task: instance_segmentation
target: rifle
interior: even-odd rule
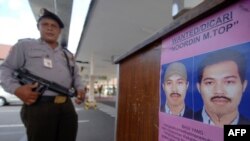
[[[69,96],[71,97],[76,96],[76,90],[73,88],[68,89],[68,88],[65,87],[54,82],[52,82],[48,80],[44,79],[29,72],[27,69],[23,68],[20,68],[16,70],[12,74],[15,79],[19,80],[19,82],[21,85],[30,84],[38,83],[38,88],[37,86],[34,90],[42,95],[46,90],[50,90],[57,93],[61,95]]]

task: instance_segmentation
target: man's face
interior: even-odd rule
[[[177,106],[183,104],[184,104],[184,100],[186,95],[187,87],[188,89],[188,84],[187,80],[180,75],[176,74],[175,74],[173,75],[172,75],[166,79],[163,85],[164,90],[167,98],[167,105],[170,106]]]
[[[60,28],[58,23],[54,20],[49,18],[43,18],[43,20],[42,18],[38,24],[38,28],[40,32],[41,38],[45,41],[49,43],[53,43],[58,41],[57,40],[60,34],[61,30],[61,28]]]
[[[217,115],[218,116],[222,116],[222,115],[231,113],[237,111],[239,103],[240,103],[242,95],[246,87],[247,82],[245,80],[242,85],[237,66],[234,61],[223,61],[225,62],[220,62],[216,64],[210,65],[204,68],[203,75],[201,82],[201,85],[197,83],[197,87],[200,92],[203,99],[205,108],[206,108],[207,112],[211,112]]]

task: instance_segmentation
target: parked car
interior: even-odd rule
[[[22,104],[22,102],[18,97],[13,94],[11,94],[7,92],[3,89],[1,85],[0,86],[0,106],[8,105],[17,104]]]

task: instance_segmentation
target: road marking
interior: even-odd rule
[[[82,123],[89,122],[89,120],[78,120],[78,123]]]
[[[4,109],[0,111],[0,113],[13,112],[20,112],[20,110],[12,110]]]
[[[13,127],[23,127],[25,125],[21,124],[9,124],[7,125],[0,125],[0,128]]]
[[[80,108],[76,107],[75,110],[78,111],[82,111],[83,109],[84,108]]]

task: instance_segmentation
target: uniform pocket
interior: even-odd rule
[[[41,58],[45,57],[46,53],[42,50],[41,50],[35,49],[37,50],[31,50],[28,54],[29,57],[34,58]]]
[[[27,59],[26,62],[27,60],[26,64],[29,65],[26,67],[33,67],[37,66],[35,67],[43,66],[43,60],[46,56],[46,52],[44,50],[40,49],[33,49],[29,51],[27,55]]]

